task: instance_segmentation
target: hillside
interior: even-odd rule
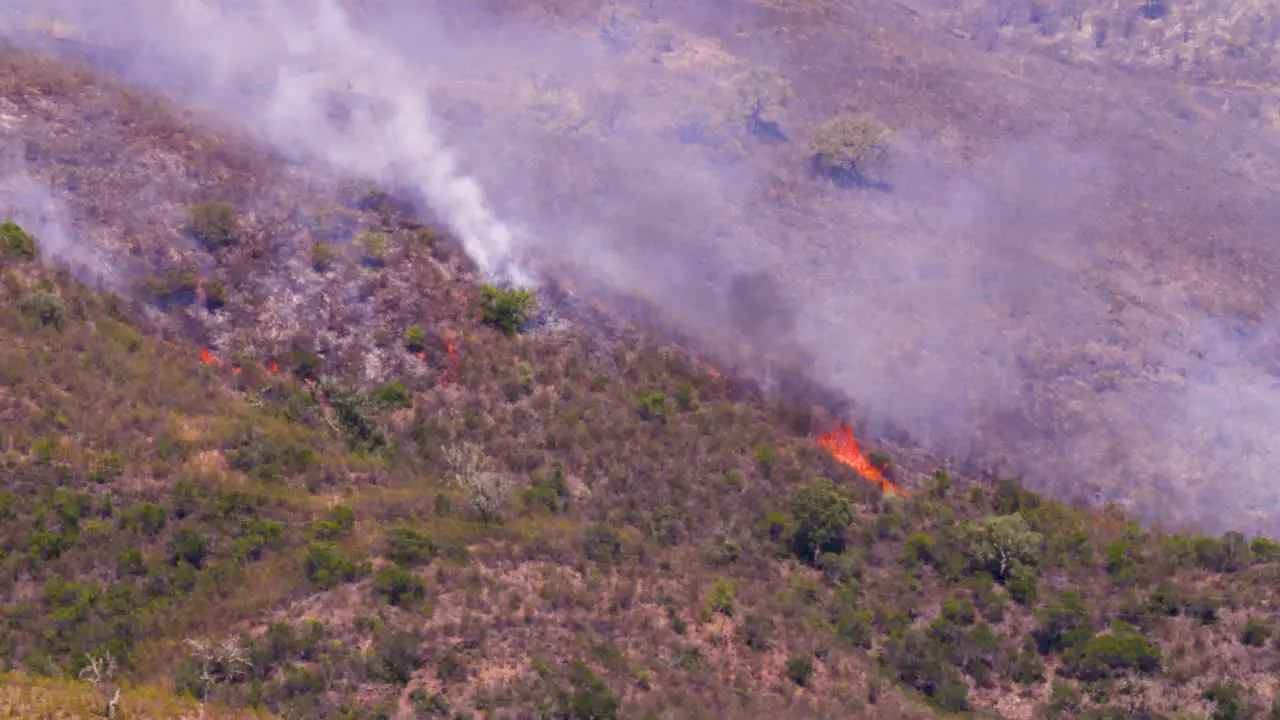
[[[599,79],[530,72],[505,96],[521,53],[487,55],[463,40],[474,9],[459,10],[451,63],[472,68],[432,87],[461,147],[470,149],[496,206],[542,222],[521,259],[544,276],[536,290],[489,286],[456,210],[419,202],[394,167],[373,167],[369,125],[323,146],[292,120],[301,148],[254,124],[269,117],[205,89],[183,91],[121,65],[101,46],[66,40],[42,56],[22,37],[0,48],[0,122],[5,126],[0,228],[0,671],[0,710],[102,712],[114,682],[126,682],[117,717],[404,717],[1014,717],[1280,717],[1275,601],[1280,546],[1253,531],[1275,523],[1261,476],[1242,475],[1233,498],[1210,497],[1225,475],[1065,489],[1112,455],[1084,452],[1117,427],[1080,420],[1152,417],[1147,373],[1217,393],[1204,368],[1253,376],[1261,366],[1175,364],[1184,345],[1155,342],[1171,326],[1195,329],[1220,314],[1252,333],[1264,318],[1269,276],[1263,243],[1234,242],[1261,221],[1267,136],[1217,137],[1229,117],[1184,130],[1143,103],[1105,140],[1130,152],[1122,180],[1174,129],[1205,144],[1143,166],[1161,181],[1103,184],[1123,196],[1034,260],[1018,259],[1004,233],[1043,226],[1099,201],[1097,188],[1062,206],[1035,193],[1009,195],[1007,210],[931,230],[963,254],[942,270],[986,276],[992,263],[1045,282],[1043,295],[1007,284],[986,304],[941,288],[955,315],[910,304],[911,274],[933,249],[914,217],[971,190],[988,198],[1052,173],[996,140],[992,126],[1037,122],[1064,106],[1083,107],[1082,128],[1118,115],[1072,104],[1129,86],[1121,75],[1090,96],[1088,75],[1037,75],[1009,81],[999,62],[972,60],[969,85],[950,94],[905,93],[893,54],[859,56],[859,88],[900,136],[885,182],[821,183],[799,169],[799,129],[835,111],[819,60],[856,36],[926,48],[902,7],[871,3],[857,20],[825,2],[777,12],[756,4],[711,19],[688,7],[639,22],[621,59],[590,67],[648,87],[614,86],[633,109],[615,114]],[[750,25],[792,35],[773,60],[801,68],[780,141],[709,123],[693,144],[663,134],[708,73],[729,84],[753,51]],[[997,355],[1004,320],[1024,350],[1026,407],[966,405],[989,368],[939,375],[930,354],[951,344],[961,362]],[[1132,273],[1161,231],[1194,217],[1146,263],[1165,294],[1129,293],[1117,335],[1073,347],[1097,325],[1063,326],[1057,338],[1035,332],[1048,305],[1092,305],[1152,276]],[[568,41],[585,26],[622,31],[592,3],[489,4],[512,24],[511,48],[538,51],[543,31]],[[1019,449],[1043,462],[1043,496],[995,471],[990,456]],[[1024,91],[1045,115],[1000,116],[976,110],[986,80],[1004,102]],[[963,51],[937,44],[917,67],[916,90],[934,86]],[[880,274],[821,260],[851,252],[837,241],[852,226]],[[1081,269],[1072,255],[1086,229],[1115,240]],[[1136,456],[1172,455],[1177,426],[1150,431]],[[1206,207],[1236,211],[1241,223],[1203,241]],[[1153,517],[1242,530],[1215,536],[1138,521]],[[938,138],[951,137],[960,160],[917,167]],[[981,429],[931,445],[927,417],[941,430],[977,418]],[[1253,151],[1254,176],[1213,161]],[[929,335],[971,310],[976,330]],[[1079,268],[1098,296],[1055,282]],[[1100,176],[1087,164],[1065,166],[1083,189]],[[597,247],[583,237],[609,221],[620,229]],[[1223,430],[1233,443],[1260,432],[1245,423]],[[878,241],[894,229],[914,232],[896,249]],[[1138,516],[1104,503],[1114,495],[1135,502]],[[853,413],[862,449],[839,429]],[[711,178],[747,178],[730,190]],[[1179,91],[1155,84],[1143,98]]]

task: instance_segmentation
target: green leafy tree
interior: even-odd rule
[[[1009,578],[1017,565],[1032,565],[1037,562],[1044,538],[1028,526],[1024,517],[1019,512],[1013,514],[990,517],[975,525],[969,526],[968,537],[971,558],[979,568],[988,572],[998,580],[1003,581]]]
[[[486,285],[481,288],[481,311],[484,322],[495,327],[508,336],[513,336],[523,331],[533,318],[538,306],[537,297],[532,289],[502,288]]]
[[[827,478],[817,478],[792,494],[791,507],[796,525],[794,539],[797,554],[804,559],[817,562],[823,553],[842,551],[844,546],[844,532],[852,522],[853,516],[850,501]]]
[[[7,255],[30,261],[36,257],[37,247],[35,240],[19,225],[10,220],[0,224],[0,251]]]
[[[240,235],[240,219],[234,207],[224,202],[210,201],[193,205],[188,212],[187,229],[192,236],[211,250],[221,249],[234,245]]]

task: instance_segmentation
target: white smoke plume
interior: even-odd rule
[[[374,39],[354,28],[336,0],[270,1],[228,13],[201,2],[163,3],[121,2],[104,13],[100,3],[54,0],[35,9],[36,25],[82,28],[88,40],[131,53],[124,76],[197,101],[285,152],[324,161],[341,173],[416,189],[429,206],[447,221],[483,274],[497,281],[531,285],[535,279],[515,262],[516,245],[513,228],[494,214],[479,183],[462,171],[454,150],[444,142],[432,112],[424,76],[416,73]]]

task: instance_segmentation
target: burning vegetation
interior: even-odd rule
[[[860,450],[851,429],[846,423],[835,430],[821,435],[819,439],[820,444],[836,459],[854,470],[864,478],[879,485],[882,491],[904,497],[908,494],[884,476],[884,472],[873,464]]]

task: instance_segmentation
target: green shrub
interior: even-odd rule
[[[451,716],[451,707],[448,701],[444,696],[419,688],[410,692],[409,697],[410,704],[418,718],[446,718]]]
[[[5,255],[26,260],[31,260],[35,258],[37,253],[37,242],[21,227],[10,220],[0,224],[0,249]]]
[[[885,125],[872,116],[864,113],[843,112],[825,121],[814,129],[808,141],[807,151],[816,169],[825,174],[836,179],[862,182],[870,179],[883,164],[887,156],[889,133]]]
[[[1097,680],[1130,671],[1136,671],[1148,674],[1156,672],[1160,669],[1161,659],[1159,648],[1132,626],[1117,621],[1109,633],[1092,637],[1087,641],[1073,647],[1064,654],[1064,666],[1069,675],[1082,680]]]
[[[187,229],[190,234],[210,250],[215,250],[228,247],[236,243],[240,230],[240,220],[235,208],[226,203],[215,201],[196,203],[188,211]]]
[[[529,289],[507,288],[503,289],[486,285],[481,288],[481,313],[484,322],[498,329],[507,336],[513,336],[524,331],[527,325],[533,318],[539,304],[534,291]]]
[[[1221,602],[1218,598],[1205,594],[1201,594],[1188,599],[1184,605],[1184,609],[1187,615],[1199,620],[1204,625],[1210,625],[1216,623]]]
[[[387,236],[380,232],[366,232],[360,234],[356,239],[356,245],[361,248],[363,263],[375,267],[380,267],[385,264],[389,250],[389,244]]]
[[[215,311],[225,306],[228,298],[226,287],[222,282],[216,280],[212,280],[204,284],[206,305],[211,311]]]
[[[163,507],[150,503],[142,503],[125,509],[120,514],[118,522],[122,529],[129,529],[140,532],[149,537],[156,537],[164,528],[167,521],[167,511]]]
[[[46,290],[38,290],[24,296],[20,301],[19,306],[24,313],[35,318],[43,325],[50,325],[58,329],[62,329],[67,317],[67,307],[63,298],[56,293]]]
[[[966,597],[962,597],[949,600],[944,603],[942,609],[942,616],[951,622],[965,626],[973,624],[976,619],[976,612],[972,601]]]
[[[793,656],[786,661],[785,670],[787,677],[799,687],[806,687],[812,678],[813,666],[811,659],[806,656]]]
[[[1131,541],[1125,539],[1121,539],[1108,544],[1105,549],[1105,566],[1108,573],[1117,583],[1126,583],[1131,581],[1136,577],[1139,560]]]
[[[193,267],[184,265],[179,267],[167,269],[163,273],[146,279],[143,284],[143,292],[160,302],[186,305],[195,301],[200,284],[199,275]]]
[[[707,597],[708,607],[714,612],[730,616],[734,615],[736,591],[733,585],[727,581],[722,580],[714,583],[708,592]]]
[[[776,629],[775,623],[766,616],[754,613],[750,613],[745,616],[739,632],[742,641],[748,648],[758,651],[764,651],[770,648]]]
[[[346,558],[340,547],[334,544],[325,542],[313,542],[308,546],[305,561],[305,571],[308,578],[319,588],[323,590],[330,589],[340,584],[354,580],[357,574],[357,566]]]
[[[395,566],[389,566],[381,569],[375,576],[375,585],[377,592],[387,600],[392,606],[403,606],[412,604],[420,601],[425,597],[426,587],[425,583],[417,573]]]
[[[791,507],[795,523],[794,543],[796,554],[804,560],[816,562],[822,553],[842,552],[844,546],[844,532],[853,520],[852,508],[849,501],[829,479],[817,478],[792,494]]]
[[[1092,635],[1091,619],[1089,612],[1082,599],[1075,592],[1069,591],[1061,594],[1051,602],[1047,603],[1038,613],[1039,624],[1033,635],[1040,652],[1045,654],[1061,652],[1089,639]]]
[[[1265,620],[1256,618],[1248,618],[1240,634],[1240,642],[1248,646],[1259,647],[1264,646],[1271,635],[1271,627]]]
[[[389,381],[373,388],[370,392],[370,398],[381,411],[412,408],[412,396],[404,384],[399,381]]]
[[[543,468],[533,472],[531,486],[522,493],[522,501],[529,507],[543,507],[553,513],[563,512],[568,507],[569,489],[566,479],[565,467],[562,462],[556,461],[550,469]]]
[[[593,673],[585,663],[576,660],[570,667],[570,682],[573,688],[569,703],[569,717],[575,720],[614,720],[618,715],[618,700],[607,684]]]
[[[410,566],[425,565],[437,556],[438,549],[433,539],[429,536],[409,526],[401,525],[390,529],[384,539],[386,557],[400,566]]]
[[[201,568],[210,551],[209,543],[204,536],[192,529],[184,528],[177,531],[173,539],[170,555],[170,560],[175,565],[184,562],[196,568]]]
[[[335,256],[332,246],[324,242],[317,242],[313,244],[311,251],[311,263],[313,268],[318,272],[326,272],[332,268],[333,263]]]
[[[1045,681],[1045,665],[1039,656],[1033,651],[1024,648],[1018,655],[1011,672],[1012,679],[1022,685],[1032,685]]]
[[[420,352],[425,349],[425,337],[423,329],[419,326],[415,325],[406,329],[403,338],[403,342],[406,349],[412,352]]]
[[[1257,713],[1251,702],[1246,688],[1235,682],[1219,680],[1213,683],[1202,693],[1202,697],[1213,704],[1212,720],[1244,720],[1255,717]]]

